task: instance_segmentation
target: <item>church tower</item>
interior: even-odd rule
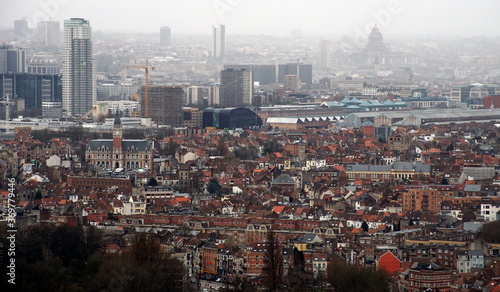
[[[113,148],[112,161],[113,161],[112,165],[114,168],[118,168],[123,167],[123,151],[122,147],[123,137],[123,131],[119,114],[117,113],[115,117],[113,129]]]

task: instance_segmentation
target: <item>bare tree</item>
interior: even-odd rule
[[[271,229],[266,236],[268,237],[267,248],[265,258],[264,279],[264,283],[268,291],[282,291],[283,285],[283,263],[282,248],[281,243],[277,241],[273,231]]]

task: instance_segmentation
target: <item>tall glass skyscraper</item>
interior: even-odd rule
[[[95,80],[94,68],[92,54],[91,26],[89,21],[81,18],[72,18],[64,21],[63,68],[62,66],[63,86],[63,115],[68,116],[79,117],[88,111],[96,101]]]

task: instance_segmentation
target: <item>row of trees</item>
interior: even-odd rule
[[[183,268],[182,263],[163,251],[159,242],[152,235],[142,234],[135,236],[131,245],[119,254],[107,254],[103,253],[106,243],[101,232],[93,227],[74,227],[64,225],[60,226],[37,226],[24,231],[19,231],[16,235],[16,285],[7,284],[6,271],[2,271],[0,291],[57,291],[123,291],[182,291],[189,288],[183,281]],[[4,246],[8,246],[6,239],[7,235],[3,234],[1,238]],[[7,258],[6,249],[4,249],[4,258]],[[8,265],[2,265],[3,270]]]
[[[480,238],[489,243],[500,243],[500,221],[494,221],[487,223],[482,226],[480,232]]]

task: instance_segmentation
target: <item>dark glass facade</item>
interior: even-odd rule
[[[254,127],[262,126],[262,121],[260,117],[254,112],[249,109],[245,108],[206,108],[203,113],[203,128],[209,127],[213,127],[219,129],[234,129],[239,128],[246,129]]]
[[[42,109],[42,102],[62,102],[62,83],[60,75],[21,74],[0,74],[0,92],[1,96],[5,96],[7,94],[14,98],[25,99],[25,107],[28,109]]]

